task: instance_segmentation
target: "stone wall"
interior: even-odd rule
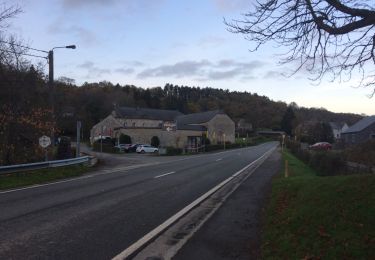
[[[123,127],[130,128],[161,128],[164,121],[160,120],[140,119],[125,119],[119,118],[118,120]]]
[[[160,129],[140,129],[142,128],[136,129],[131,128],[127,129],[122,129],[116,132],[116,135],[125,134],[131,136],[132,143],[136,143],[149,144],[151,143],[151,137],[156,136],[159,138],[161,147],[165,147],[170,146],[174,147],[183,148],[187,145],[188,137],[191,136],[202,136],[202,132],[198,131],[179,130],[177,131],[167,131]]]
[[[92,144],[94,140],[94,137],[98,137],[101,135],[106,136],[115,137],[115,128],[117,127],[121,127],[121,124],[117,121],[116,117],[115,119],[111,114],[97,124],[93,126],[90,132],[90,140]]]

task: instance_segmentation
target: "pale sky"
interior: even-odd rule
[[[60,0],[8,0],[7,3],[18,3],[24,12],[11,21],[11,26],[6,30],[20,37],[33,48],[48,50],[53,47],[73,44],[77,45],[77,49],[55,49],[55,78],[64,76],[75,79],[77,84],[88,82],[109,81],[113,83],[130,84],[143,88],[159,86],[163,87],[167,83],[179,85],[208,87],[250,92],[266,96],[275,101],[294,102],[301,106],[312,107],[322,107],[335,112],[348,112],[371,115],[375,115],[375,97],[370,99],[366,96],[371,93],[371,89],[353,88],[355,81],[343,83],[336,82],[332,83],[327,79],[318,85],[308,80],[311,76],[305,72],[300,72],[290,78],[281,75],[292,70],[294,65],[278,65],[279,56],[283,51],[270,44],[255,52],[250,52],[250,43],[241,35],[229,33],[222,19],[232,20],[250,8],[252,0]],[[49,66],[45,65],[46,73]]]

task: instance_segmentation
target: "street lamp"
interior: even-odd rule
[[[72,49],[76,49],[76,45],[66,45],[68,46],[54,47],[49,51],[46,53],[48,53],[48,57],[47,57],[49,65],[49,79],[48,83],[50,90],[49,95],[50,93],[50,102],[51,108],[52,120],[53,122],[54,112],[54,66],[54,49],[63,48]],[[55,144],[54,137],[54,130],[53,128],[51,132],[52,146],[56,145]]]
[[[55,47],[53,48],[49,51],[48,52],[49,71],[49,84],[51,88],[53,88],[54,74],[54,49],[61,48],[76,49],[76,45],[67,45],[69,46]]]

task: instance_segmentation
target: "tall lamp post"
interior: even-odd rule
[[[76,49],[76,45],[66,45],[68,46],[54,47],[49,51],[46,53],[48,53],[48,57],[47,57],[49,65],[49,79],[48,83],[50,91],[49,90],[50,98],[51,111],[52,117],[52,122],[54,118],[54,49],[63,48],[72,49]],[[56,145],[55,144],[54,135],[54,129],[51,129],[51,134],[52,146]]]

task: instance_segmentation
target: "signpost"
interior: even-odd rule
[[[46,147],[47,148],[50,144],[51,146],[51,141],[50,137],[49,137],[45,135],[44,135],[39,138],[39,145],[43,148],[45,149],[45,161],[48,161],[48,155]]]

